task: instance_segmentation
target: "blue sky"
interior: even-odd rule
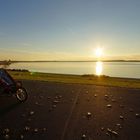
[[[94,51],[97,46],[103,47],[104,53],[103,59],[140,59],[140,0],[0,0],[0,59],[2,60],[6,59],[19,60],[86,60],[90,60],[94,59]]]

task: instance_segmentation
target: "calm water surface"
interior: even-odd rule
[[[14,63],[9,66],[9,68],[14,69],[27,69],[31,71],[38,72],[54,73],[71,74],[80,74],[78,75],[85,74],[92,74],[101,75],[101,74],[115,77],[119,77],[136,78],[140,78],[140,62],[32,62],[30,63]]]

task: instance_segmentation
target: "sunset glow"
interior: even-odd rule
[[[95,54],[97,58],[100,58],[103,54],[103,49],[99,47],[95,50]]]
[[[139,42],[140,34],[140,30],[139,26],[140,22],[139,14],[140,12],[140,0],[135,0],[128,2],[120,0],[115,1],[107,0],[92,0],[88,1],[84,0],[72,0],[60,1],[56,0],[52,1],[48,0],[31,0],[32,2],[28,0],[21,1],[17,0],[2,0],[0,6],[0,15],[1,19],[0,26],[0,60],[3,61],[3,60],[34,61],[38,60],[41,61],[77,61],[108,60],[140,60],[140,40]]]

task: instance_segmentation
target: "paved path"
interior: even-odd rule
[[[32,81],[22,81],[29,94],[29,98],[24,104],[19,104],[15,97],[0,97],[0,139],[11,139],[16,140],[20,139],[31,140],[31,139],[36,140],[79,140],[83,139],[88,140],[108,140],[112,139],[123,140],[139,140],[140,138],[140,97],[140,90],[136,89],[128,89],[124,88],[108,87],[89,85],[85,85],[67,84],[46,82]]]

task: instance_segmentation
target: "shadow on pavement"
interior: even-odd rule
[[[19,102],[15,102],[17,103],[14,103],[2,108],[0,108],[0,119],[2,117],[12,110],[18,107],[20,107],[18,106],[22,103]]]

